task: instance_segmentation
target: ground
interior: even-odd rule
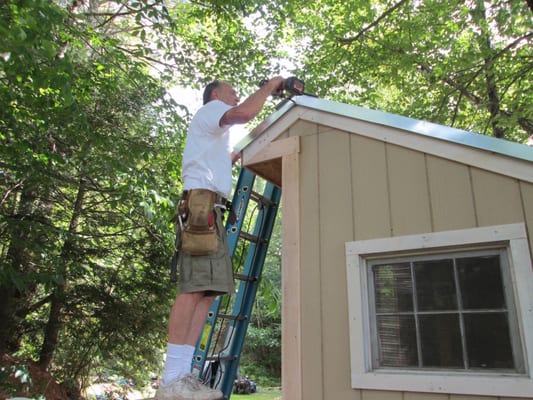
[[[6,355],[3,356],[0,365],[1,379],[9,375],[7,380],[2,380],[0,387],[0,400],[4,400],[8,397],[21,397],[38,398],[43,396],[48,400],[68,400],[67,391],[47,372],[43,372],[35,363],[31,362],[18,360]],[[25,383],[29,377],[31,379],[32,385]],[[16,371],[20,371],[15,378]]]
[[[0,365],[0,400],[17,397],[22,398],[54,400],[72,400],[63,386],[56,381],[50,373],[41,371],[36,364],[32,362],[18,360],[8,356],[3,356]],[[118,385],[114,383],[94,385],[88,388],[85,395],[88,400],[95,400],[99,398],[118,398],[132,400],[137,400],[152,398],[155,390],[150,390],[143,393],[129,388],[128,392],[124,394],[124,387]],[[258,392],[250,395],[244,395],[232,394],[231,399],[234,400],[281,400],[281,389],[277,388],[267,389],[259,388]],[[21,381],[25,381],[28,377],[31,379],[32,385],[21,383]],[[14,375],[15,371],[21,371],[16,379]],[[9,374],[10,376],[7,380],[3,379]],[[27,370],[23,367],[27,365]]]

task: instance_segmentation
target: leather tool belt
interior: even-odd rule
[[[184,253],[196,256],[214,254],[218,248],[218,240],[217,236],[214,209],[217,196],[215,192],[205,189],[192,189],[184,192],[179,204],[179,211],[180,225],[182,233],[182,239],[181,248]]]

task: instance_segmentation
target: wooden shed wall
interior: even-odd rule
[[[300,282],[302,339],[301,344],[302,391],[304,400],[360,400],[380,399],[384,400],[447,399],[483,399],[469,396],[352,390],[350,383],[350,355],[346,274],[345,243],[351,241],[521,222],[525,221],[533,232],[533,185],[522,181],[381,141],[308,122],[299,121],[279,137],[300,136],[300,211],[301,271]],[[299,189],[283,187],[283,191]],[[284,210],[285,217],[292,210]]]

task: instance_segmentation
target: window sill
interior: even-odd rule
[[[533,393],[533,380],[527,376],[495,373],[487,374],[426,371],[422,372],[416,371],[401,371],[377,370],[372,372],[360,373],[352,373],[352,387],[358,389],[372,389],[402,391],[425,392],[454,394],[473,395],[523,396],[528,397]]]

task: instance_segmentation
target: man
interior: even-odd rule
[[[216,400],[224,398],[222,392],[200,384],[190,372],[192,357],[207,314],[214,299],[218,295],[234,292],[233,271],[221,211],[217,204],[223,204],[230,195],[232,187],[232,164],[240,157],[232,152],[229,141],[229,129],[232,125],[247,123],[261,111],[268,96],[282,90],[284,78],[276,76],[240,104],[237,92],[228,82],[214,81],[205,88],[202,106],[194,116],[188,132],[182,163],[182,171],[184,195],[180,203],[184,206],[185,224],[191,229],[182,231],[182,246],[179,256],[180,273],[179,290],[170,314],[169,323],[169,338],[167,346],[167,355],[161,384],[156,394],[156,400]]]

